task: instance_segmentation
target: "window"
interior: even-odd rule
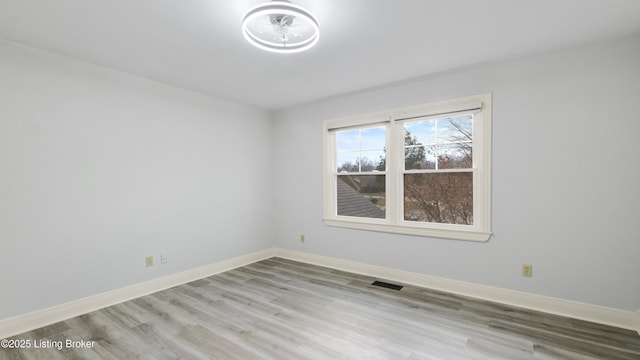
[[[386,187],[385,162],[386,127],[368,127],[361,129],[346,130],[336,132],[336,163],[337,167],[336,184],[336,193],[337,215],[370,218],[385,218]]]
[[[490,226],[491,94],[486,94],[413,107],[326,121],[324,134],[325,154],[325,188],[324,221],[327,225],[414,235],[466,240],[487,241],[491,234]]]

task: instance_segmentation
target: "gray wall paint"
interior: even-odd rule
[[[0,272],[2,279],[0,302],[0,319],[51,306],[169,274],[213,263],[273,246],[273,193],[272,120],[264,111],[190,92],[122,73],[47,53],[0,42]],[[144,257],[155,255],[155,267],[145,268]],[[163,250],[169,255],[169,263],[161,265],[159,257]]]
[[[274,121],[266,112],[47,53],[0,42],[0,272],[3,276],[0,319],[6,318],[275,246],[438,276],[630,310],[640,308],[640,289],[637,285],[640,187],[637,101],[640,97],[640,37],[618,41],[379,88],[279,112]],[[322,225],[322,123],[324,119],[483,93],[494,93],[493,238],[485,244],[330,228]],[[529,280],[519,275],[521,263],[533,263],[535,276]],[[155,255],[156,266],[144,268],[145,255]],[[170,256],[170,264],[158,264],[161,250]],[[299,243],[299,234],[306,234],[306,243]]]
[[[638,105],[640,97],[640,38],[636,37],[499,64],[495,64],[344,96],[280,112],[276,116],[277,199],[278,203],[277,246],[285,248],[470,282],[634,311],[640,302],[640,288],[638,284],[640,244],[640,169],[638,165],[640,124]],[[493,92],[493,236],[487,244],[396,235],[326,227],[322,223],[322,121],[326,119],[477,94]],[[533,264],[534,278],[521,278],[520,267],[524,262]],[[306,234],[306,243],[299,243],[299,234]]]

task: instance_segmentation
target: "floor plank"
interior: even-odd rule
[[[640,335],[631,331],[406,285],[400,291],[372,286],[374,278],[278,258],[272,258],[227,272],[199,280],[18,335],[12,338],[29,340],[33,344],[63,344],[62,348],[0,349],[0,359],[305,359],[580,359],[640,359]],[[94,341],[94,346],[87,349],[67,348],[66,340]]]

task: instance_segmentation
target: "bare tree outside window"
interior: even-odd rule
[[[323,142],[325,151],[324,164],[324,207],[323,222],[327,225],[354,229],[385,232],[406,235],[474,241],[487,241],[491,236],[491,133],[492,99],[491,93],[434,102],[372,113],[325,120]]]
[[[462,116],[405,123],[405,172],[403,177],[404,183],[404,219],[410,221],[473,225],[473,163],[472,150],[473,146],[472,131],[473,115]]]

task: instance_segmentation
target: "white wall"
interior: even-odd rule
[[[640,168],[637,161],[640,156],[640,37],[636,37],[499,64],[495,64],[330,99],[276,113],[275,154],[277,160],[277,247],[437,276],[627,310],[640,309],[640,260]],[[322,223],[322,121],[331,118],[477,94],[493,92],[493,236],[487,243],[478,243],[396,235],[326,227]],[[520,267],[524,262],[533,264],[534,278],[521,278]],[[299,243],[299,234],[306,234],[306,243]]]
[[[0,319],[10,317],[267,248],[273,247],[273,193],[272,120],[264,111],[168,86],[108,69],[0,41],[0,275]],[[145,268],[144,257],[155,255],[155,267]],[[162,250],[169,255],[169,264],[159,264]]]
[[[0,41],[0,319],[18,315],[274,246],[448,278],[628,310],[640,309],[640,287],[636,278],[640,271],[640,189],[638,100],[640,96],[640,36],[612,42],[424,79],[335,98],[278,113],[274,122],[265,111],[179,89],[97,66]],[[493,218],[494,235],[487,244],[396,235],[325,227],[322,223],[322,123],[325,119],[487,92],[494,93]],[[521,263],[533,263],[535,276],[529,280],[519,275]],[[155,255],[156,266],[144,268],[144,256]],[[162,250],[170,256],[169,264],[159,264]],[[299,234],[306,234],[306,243],[299,243]]]

